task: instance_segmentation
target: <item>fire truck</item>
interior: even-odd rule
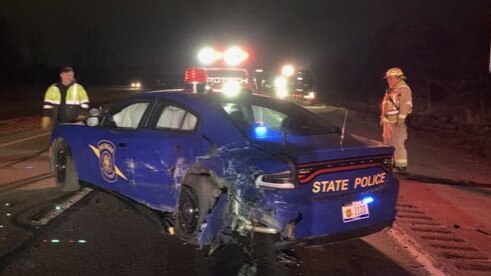
[[[256,93],[257,87],[254,77],[250,73],[248,69],[241,67],[249,57],[249,53],[238,47],[231,47],[223,51],[218,50],[210,47],[206,47],[199,51],[198,55],[198,59],[207,73],[207,82],[205,88],[206,91],[213,92],[222,92],[229,96],[236,96],[241,93]]]

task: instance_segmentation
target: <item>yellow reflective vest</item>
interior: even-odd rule
[[[381,118],[384,123],[388,123],[395,124],[399,120],[403,121],[412,111],[412,94],[411,90],[405,81],[401,80],[395,87],[390,89],[386,92],[383,100],[381,106]]]
[[[55,123],[75,122],[77,117],[80,115],[86,115],[89,107],[89,99],[86,91],[80,84],[74,83],[67,88],[64,102],[62,105],[62,96],[59,85],[61,84],[57,83],[50,86],[45,92],[43,108],[43,116],[50,117],[54,120]]]

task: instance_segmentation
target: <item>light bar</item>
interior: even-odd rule
[[[185,83],[206,83],[207,81],[207,74],[206,70],[202,68],[192,67],[191,68],[187,68],[185,72],[185,76],[184,79]]]
[[[209,65],[213,63],[219,59],[222,58],[222,54],[219,52],[210,47],[206,47],[206,48],[201,49],[198,54],[198,60],[204,65]]]
[[[248,59],[249,55],[249,54],[240,48],[238,47],[233,47],[228,49],[224,52],[224,53],[223,57],[226,64],[233,66],[239,65],[239,64]]]

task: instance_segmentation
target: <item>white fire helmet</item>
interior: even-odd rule
[[[394,67],[395,68],[390,68],[386,73],[385,78],[392,77],[398,77],[404,79],[406,79],[403,72],[400,68]]]

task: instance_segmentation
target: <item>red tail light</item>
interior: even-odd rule
[[[376,167],[381,167],[388,172],[392,171],[392,156],[374,156],[370,157],[361,158],[338,160],[306,164],[299,165],[297,169],[297,178],[300,184],[304,184],[310,181],[320,174],[331,173],[350,170],[362,169]]]

